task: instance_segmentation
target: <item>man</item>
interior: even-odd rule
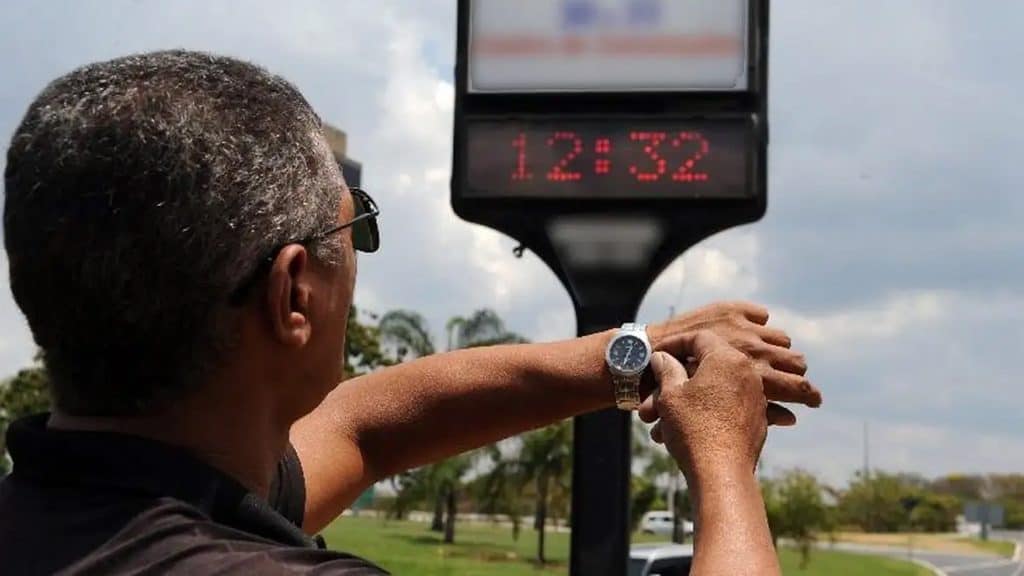
[[[12,139],[5,176],[4,228],[12,291],[43,354],[52,384],[54,412],[13,424],[8,437],[15,471],[0,487],[0,563],[11,573],[381,573],[372,563],[324,549],[314,534],[342,512],[365,488],[390,475],[568,417],[614,405],[613,381],[603,356],[613,331],[555,344],[483,348],[430,357],[342,383],[342,355],[359,251],[374,252],[379,245],[375,205],[366,193],[347,189],[320,130],[320,120],[292,85],[242,61],[174,50],[89,65],[54,81],[33,102]],[[730,485],[749,489],[765,422],[793,424],[793,414],[765,399],[818,405],[820,393],[803,377],[806,365],[782,331],[766,327],[767,312],[753,305],[727,304],[706,308],[647,329],[653,349],[696,360],[693,383],[681,388],[685,373],[666,355],[654,360],[664,392],[643,407],[646,419],[662,418],[657,432],[710,501],[742,501],[753,523],[764,522],[752,493],[740,498]],[[710,504],[701,515],[703,534],[714,534],[717,513]],[[716,439],[711,423],[740,417]]]

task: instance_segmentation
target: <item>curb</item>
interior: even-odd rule
[[[910,561],[932,572],[936,576],[950,576],[940,568],[930,562],[924,560],[918,559],[911,559]]]

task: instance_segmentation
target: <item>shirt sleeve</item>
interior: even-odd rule
[[[268,502],[273,509],[295,525],[301,528],[303,523],[306,498],[305,481],[300,460],[293,446],[289,442],[284,457],[278,462],[275,474],[270,487]]]

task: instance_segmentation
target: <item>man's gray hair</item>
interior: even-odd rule
[[[11,141],[5,173],[4,231],[14,298],[26,316],[49,371],[57,406],[69,414],[83,416],[136,415],[155,410],[204,380],[230,345],[236,310],[227,302],[237,286],[256,272],[262,260],[282,244],[311,236],[336,224],[342,192],[340,178],[322,137],[320,120],[299,92],[286,81],[251,64],[229,58],[184,51],[167,51],[125,57],[80,68],[54,81],[32,103]],[[333,265],[340,255],[337,236],[313,246],[314,256]]]

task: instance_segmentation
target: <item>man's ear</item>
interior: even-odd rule
[[[308,252],[303,246],[295,244],[287,246],[279,252],[273,261],[269,275],[266,304],[274,335],[283,344],[296,348],[305,345],[311,336],[312,330],[310,312],[310,303],[312,287],[312,273]]]

